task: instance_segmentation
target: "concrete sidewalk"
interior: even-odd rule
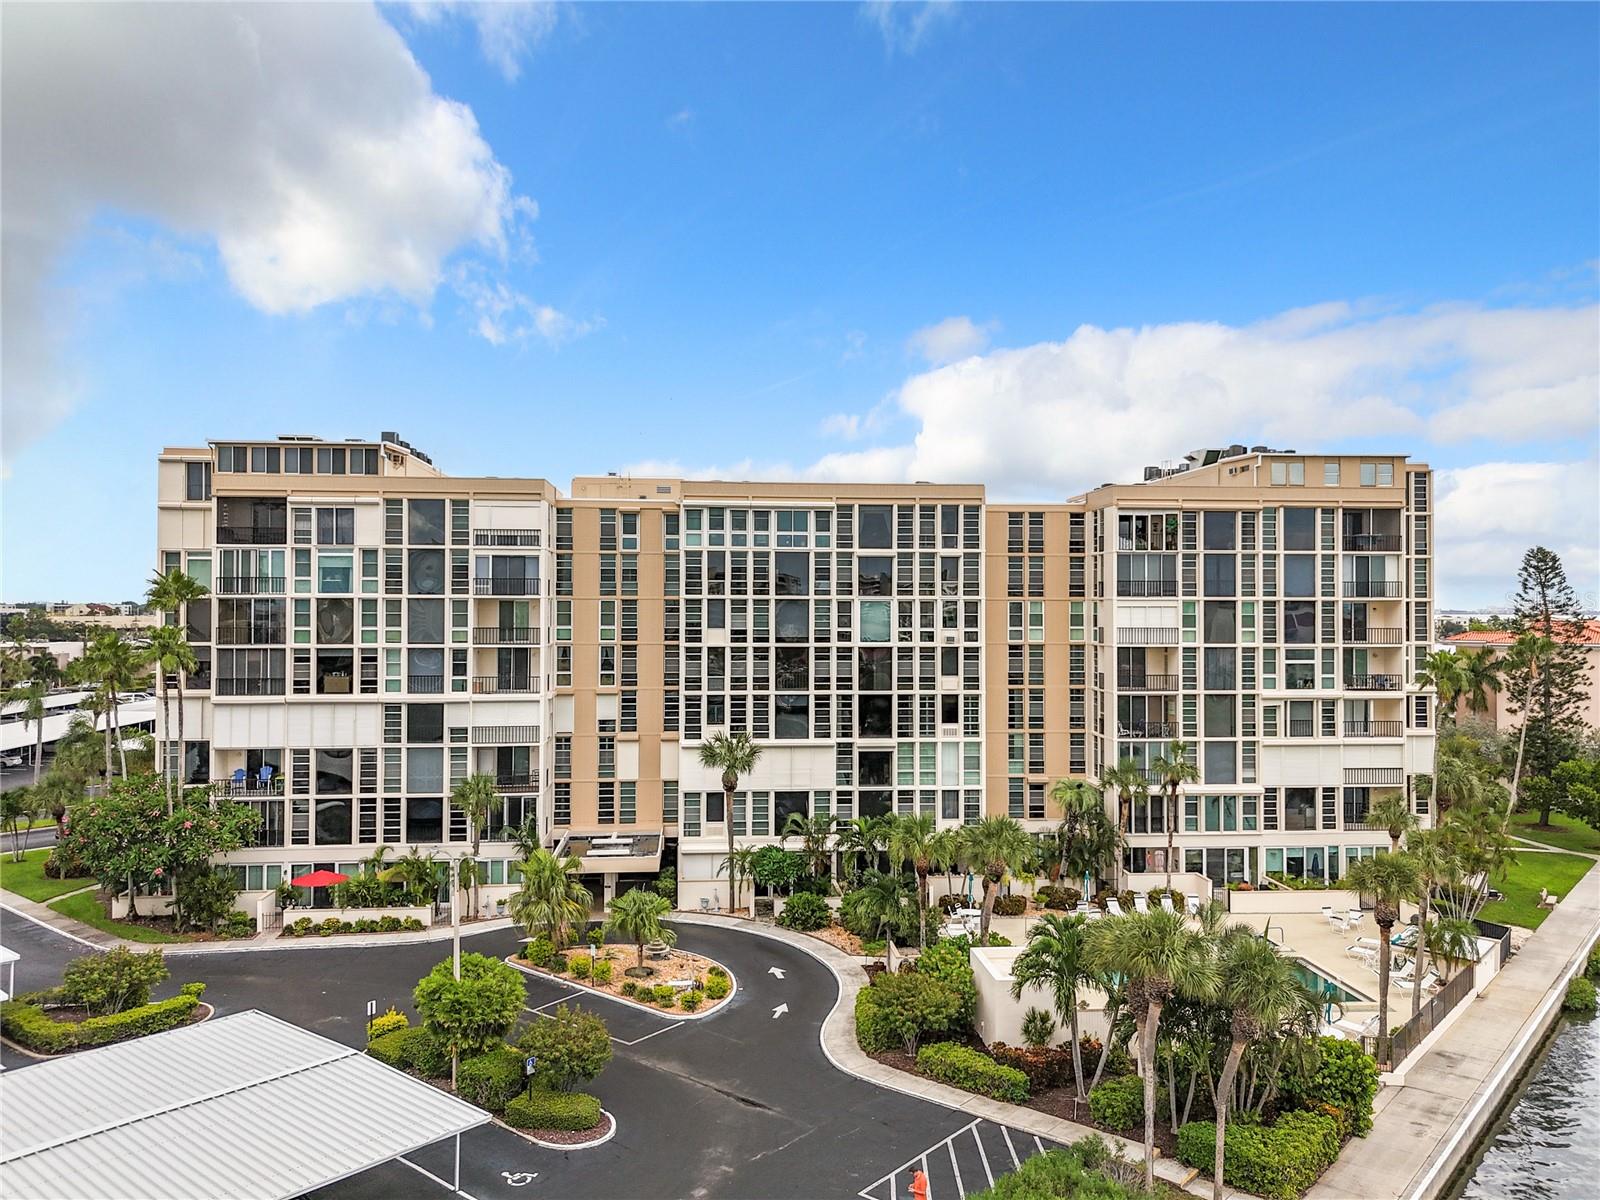
[[[1567,981],[1582,969],[1588,952],[1600,934],[1600,870],[1592,869],[1540,926],[1482,993],[1464,1002],[1449,1025],[1404,1073],[1403,1079],[1379,1090],[1373,1132],[1365,1139],[1351,1139],[1338,1161],[1307,1194],[1306,1200],[1424,1200],[1441,1194],[1494,1116],[1518,1074],[1558,1016]]]

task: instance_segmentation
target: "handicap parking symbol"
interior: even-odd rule
[[[501,1171],[502,1176],[511,1187],[522,1187],[530,1183],[537,1177],[537,1173],[531,1172],[517,1172]]]

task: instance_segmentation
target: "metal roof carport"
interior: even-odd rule
[[[459,1190],[460,1134],[490,1120],[490,1114],[356,1050],[255,1010],[68,1056],[0,1075],[0,1195],[17,1200],[285,1200],[356,1174],[454,1135],[457,1183]]]

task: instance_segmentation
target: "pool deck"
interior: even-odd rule
[[[1379,1090],[1373,1131],[1366,1139],[1352,1139],[1336,1163],[1306,1195],[1306,1200],[1427,1200],[1442,1194],[1505,1099],[1558,1015],[1567,980],[1582,970],[1589,949],[1600,935],[1600,868],[1590,871],[1481,993],[1463,1003],[1405,1065],[1403,1076]]]
[[[1322,975],[1363,999],[1346,1005],[1348,1017],[1359,1023],[1377,1011],[1378,975],[1374,969],[1348,954],[1347,949],[1358,937],[1377,938],[1380,932],[1368,911],[1357,930],[1349,933],[1335,931],[1320,913],[1257,914],[1231,917],[1232,922],[1246,924],[1259,933],[1266,933],[1269,921],[1271,938],[1285,953],[1302,960]],[[1396,1019],[1409,1016],[1412,992],[1391,982],[1388,1007]],[[1402,924],[1416,911],[1407,905],[1402,911]]]

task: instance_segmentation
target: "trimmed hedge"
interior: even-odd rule
[[[55,1021],[34,1004],[14,1000],[0,1006],[0,1032],[23,1047],[40,1054],[59,1054],[73,1049],[102,1045],[172,1029],[186,1023],[199,1003],[198,995],[182,994],[173,998],[74,1023]]]
[[[1074,1086],[1074,1077],[1070,1047],[1066,1046],[1038,1047],[1013,1047],[1000,1041],[989,1046],[989,1053],[1000,1064],[1021,1070],[1028,1079],[1031,1093],[1055,1088]],[[1085,1076],[1092,1074],[1094,1060],[1085,1061]]]
[[[1271,1127],[1228,1123],[1224,1153],[1224,1182],[1229,1186],[1251,1192],[1271,1200],[1293,1200],[1313,1184],[1338,1156],[1340,1145],[1338,1122],[1332,1115],[1293,1110],[1280,1116]],[[1214,1166],[1216,1134],[1213,1122],[1192,1122],[1179,1129],[1177,1141],[1179,1160],[1192,1167],[1208,1171]]]
[[[826,927],[831,924],[832,914],[826,900],[819,896],[806,893],[801,893],[788,898],[782,912],[776,920],[777,925],[794,930],[808,932]]]
[[[548,966],[555,952],[553,944],[547,936],[541,935],[526,945],[522,953],[524,960],[534,966],[543,968]]]
[[[1098,1123],[1120,1132],[1128,1132],[1140,1127],[1144,1119],[1144,1098],[1143,1081],[1136,1075],[1127,1075],[1104,1080],[1090,1092],[1089,1102],[1091,1114]]]
[[[284,934],[296,938],[313,935],[326,937],[340,934],[407,931],[411,933],[425,929],[420,919],[413,917],[400,918],[390,915],[375,919],[359,919],[353,922],[330,917],[316,923],[310,917],[301,917],[284,926]]]
[[[366,1052],[378,1060],[398,1069],[403,1069],[401,1062],[401,1052],[410,1029],[402,1028],[372,1038],[367,1047]]]
[[[1019,894],[1000,896],[996,898],[993,907],[993,916],[1014,917],[1024,915],[1027,909],[1027,897]]]
[[[368,1053],[389,1065],[429,1078],[440,1078],[448,1076],[450,1068],[449,1047],[424,1027],[418,1026],[398,1030],[373,1039],[368,1048]]]
[[[519,1129],[576,1132],[593,1128],[601,1122],[601,1107],[597,1097],[582,1092],[559,1092],[539,1089],[514,1097],[505,1107],[504,1117],[507,1123]]]
[[[1001,1065],[987,1055],[960,1044],[946,1042],[927,1045],[918,1050],[916,1062],[919,1071],[942,1082],[997,1099],[1018,1103],[1025,1101],[1029,1093],[1027,1076],[1018,1069]]]
[[[1562,1005],[1564,1011],[1594,1014],[1600,1001],[1595,984],[1582,977],[1575,977],[1569,982]]]
[[[524,1056],[518,1051],[505,1045],[482,1054],[462,1059],[457,1074],[457,1094],[462,1098],[492,1112],[499,1113],[525,1088]]]
[[[593,964],[591,973],[593,982],[597,984],[609,984],[613,977],[613,962],[609,959],[597,959]]]

